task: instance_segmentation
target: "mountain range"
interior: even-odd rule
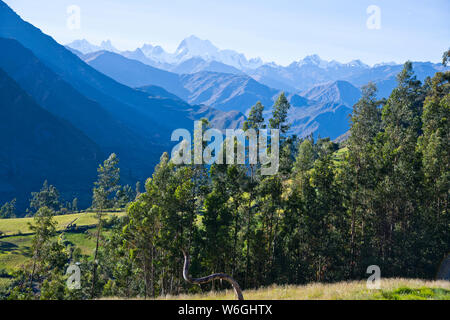
[[[141,59],[140,61],[126,57],[122,54],[103,50],[87,54],[77,53],[81,59],[99,71],[125,85],[138,88],[152,86],[163,87],[168,94],[174,95],[191,104],[207,105],[224,112],[237,111],[243,114],[247,114],[251,106],[260,101],[266,108],[266,118],[270,117],[271,107],[282,90],[268,86],[258,81],[253,77],[241,71],[237,72],[228,72],[202,71],[180,74],[151,66]],[[345,133],[349,127],[349,115],[353,106],[361,96],[360,87],[370,81],[368,78],[380,79],[377,84],[380,89],[380,97],[387,97],[396,85],[396,76],[403,66],[387,64],[380,65],[372,68],[359,61],[343,64],[323,61],[317,56],[306,58],[291,68],[301,69],[305,73],[310,72],[312,78],[314,68],[320,69],[322,76],[321,80],[326,80],[326,68],[333,68],[343,76],[351,74],[353,82],[361,84],[357,86],[346,80],[336,80],[317,83],[307,90],[298,90],[294,88],[290,91],[285,90],[293,109],[289,114],[289,120],[292,124],[290,133],[303,137],[310,134],[325,136],[335,139]],[[442,67],[428,63],[414,63],[419,79],[423,79],[427,76],[431,76]],[[204,60],[199,57],[184,61],[180,66],[193,60]]]
[[[170,97],[177,96],[181,99],[191,104],[207,105],[227,113],[233,112],[240,112],[235,116],[248,113],[250,107],[260,101],[266,108],[266,118],[270,117],[271,107],[281,91],[269,87],[258,82],[248,75],[242,74],[238,75],[227,73],[208,72],[204,71],[192,74],[178,74],[162,70],[131,59],[126,58],[119,54],[106,51],[100,51],[84,55],[79,54],[84,61],[106,75],[125,85],[138,88],[148,93],[153,93],[147,88],[154,90],[155,86],[165,88],[164,92],[160,90],[160,96]],[[346,81],[337,81],[332,83],[317,86],[303,93],[296,94],[288,93],[288,98],[292,106],[292,110],[289,114],[289,120],[292,124],[291,133],[296,134],[302,137],[311,134],[336,138],[348,130],[348,116],[351,112],[351,107],[360,97],[360,90]],[[338,117],[338,124],[332,124],[335,117]]]
[[[103,50],[119,53],[126,57],[160,69],[180,74],[189,74],[204,71],[208,71],[221,73],[246,74],[262,84],[275,89],[292,92],[305,91],[319,84],[340,80],[344,80],[359,88],[371,81],[379,85],[379,97],[387,97],[395,84],[395,77],[401,69],[403,65],[392,62],[378,64],[370,66],[358,60],[354,60],[347,63],[323,60],[316,54],[305,57],[286,66],[282,66],[272,62],[264,62],[259,58],[247,59],[244,54],[231,50],[222,50],[213,45],[209,40],[202,40],[195,36],[191,36],[181,41],[175,52],[169,53],[160,46],[147,44],[133,51],[120,52],[112,46],[111,41],[103,41],[100,46],[91,45],[87,40],[78,40],[71,43],[66,46],[85,54]],[[421,82],[428,76],[445,69],[443,65],[426,62],[414,62],[414,68],[418,78]],[[115,49],[109,51],[108,46]]]

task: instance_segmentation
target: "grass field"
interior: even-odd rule
[[[412,279],[381,279],[381,290],[370,290],[366,288],[366,281],[360,281],[342,282],[331,284],[313,283],[301,286],[272,286],[255,290],[247,290],[243,292],[245,300],[431,300],[450,300],[450,281],[428,281]],[[218,292],[193,295],[166,296],[159,299],[163,300],[231,300],[235,299],[234,293],[231,289],[224,292]]]
[[[15,219],[0,219],[0,231],[5,235],[17,235],[30,233],[29,225],[33,220],[33,218],[17,218]],[[71,222],[76,219],[75,224],[78,226],[86,226],[95,225],[96,223],[95,212],[84,212],[82,213],[72,214],[55,216],[54,219],[58,223],[57,230],[61,230],[65,228],[65,226]],[[125,214],[122,212],[106,212],[105,214],[109,216],[120,216]]]
[[[0,270],[4,269],[5,271],[10,272],[19,268],[30,259],[30,249],[33,237],[30,233],[29,224],[34,219],[30,218],[19,218],[17,219],[0,219],[0,229],[7,237],[0,237]],[[77,218],[76,223],[77,227],[95,226],[96,222],[95,213],[92,212],[82,213],[58,216],[54,216],[58,224],[56,229],[63,230],[65,226]],[[69,231],[64,234],[65,239],[80,248],[82,254],[90,255],[93,251],[95,246],[95,240],[87,236],[86,232]],[[120,216],[124,214],[123,212],[108,212],[106,216]],[[7,279],[0,277],[0,287]],[[105,230],[104,234],[108,233]]]

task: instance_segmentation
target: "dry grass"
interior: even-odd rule
[[[446,290],[450,290],[450,281],[429,281],[414,279],[402,279],[396,278],[394,279],[383,279],[381,282],[381,290],[370,290],[366,288],[366,281],[361,281],[341,282],[332,284],[312,283],[307,285],[299,286],[288,285],[286,286],[272,286],[255,290],[248,290],[244,291],[244,298],[247,300],[361,300],[378,299],[382,298],[381,291],[388,292],[401,288],[441,288]],[[161,300],[231,300],[235,299],[234,294],[232,290],[225,290],[227,291],[202,294],[190,295],[168,296],[158,298]],[[446,295],[447,299],[450,298]]]

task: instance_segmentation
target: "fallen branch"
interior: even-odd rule
[[[226,274],[222,273],[218,273],[212,274],[208,276],[200,278],[192,278],[189,272],[190,258],[188,254],[182,249],[184,256],[184,265],[183,276],[185,280],[189,283],[194,284],[203,284],[208,283],[215,280],[224,280],[229,282],[232,286],[238,300],[244,300],[243,294],[241,289],[238,283],[230,276]]]

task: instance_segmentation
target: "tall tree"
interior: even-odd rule
[[[33,209],[38,210],[43,207],[48,207],[56,212],[60,210],[61,206],[59,199],[60,196],[58,190],[53,185],[49,185],[47,180],[45,180],[41,189],[39,192],[31,192],[32,198],[30,201],[30,207]]]
[[[422,209],[424,213],[421,222],[423,231],[423,260],[421,261],[422,269],[426,269],[426,261],[430,261],[444,259],[443,254],[449,251],[450,236],[448,230],[450,223],[449,211],[450,189],[450,71],[443,73],[436,73],[431,82],[431,86],[430,91],[424,103],[424,109],[422,117],[423,127],[423,134],[420,138],[418,148],[422,155],[422,160],[424,175],[424,192],[426,195],[422,203]]]
[[[418,255],[417,249],[414,244],[418,230],[411,227],[415,224],[409,222],[417,219],[418,209],[422,196],[420,192],[422,176],[420,156],[416,149],[417,141],[421,131],[421,118],[424,95],[424,90],[414,74],[411,62],[407,62],[397,78],[398,85],[392,92],[382,112],[382,123],[384,131],[380,138],[380,147],[375,152],[378,157],[378,164],[384,174],[377,185],[377,212],[381,220],[378,231],[380,238],[380,253],[385,274],[413,274],[414,262]]]
[[[6,202],[0,209],[0,219],[14,218],[16,215],[16,199],[14,199],[9,202]]]
[[[112,153],[97,170],[98,174],[98,178],[93,189],[93,206],[96,210],[97,225],[96,240],[96,246],[94,254],[94,259],[92,275],[91,299],[95,297],[95,292],[96,274],[97,268],[97,262],[99,243],[103,222],[103,211],[108,208],[112,208],[114,205],[114,197],[117,191],[120,187],[118,183],[120,179],[120,170],[118,167],[119,160],[116,155],[117,154]]]
[[[260,128],[265,128],[264,119],[263,115],[264,107],[259,100],[255,105],[251,107],[249,114],[246,121],[244,122],[243,126],[243,130],[246,131],[249,129],[254,129],[258,132]]]
[[[54,235],[56,231],[56,223],[53,218],[54,214],[53,210],[49,208],[44,206],[39,209],[34,216],[32,225],[30,223],[30,229],[34,234],[31,249],[33,253],[33,263],[30,277],[29,281],[29,285],[30,289],[34,289],[32,287],[35,274],[43,264],[47,255],[48,249],[48,244]]]
[[[371,234],[366,230],[372,214],[371,209],[373,206],[370,201],[373,197],[372,193],[375,182],[376,171],[373,157],[374,147],[374,140],[381,129],[381,111],[379,108],[380,102],[376,99],[377,90],[374,84],[370,83],[362,89],[362,97],[354,106],[351,119],[351,126],[349,139],[347,140],[348,151],[342,176],[344,180],[343,184],[348,195],[346,203],[350,216],[351,222],[351,248],[349,268],[350,276],[354,276],[355,268],[359,267],[358,262],[361,255],[369,257],[374,255],[369,248],[361,248],[362,243],[366,245],[370,242]],[[359,274],[363,270],[358,270]]]
[[[277,99],[272,109],[272,117],[269,121],[270,127],[272,129],[280,129],[280,136],[285,136],[291,125],[287,122],[288,112],[291,106],[286,97],[284,92],[282,92]]]

